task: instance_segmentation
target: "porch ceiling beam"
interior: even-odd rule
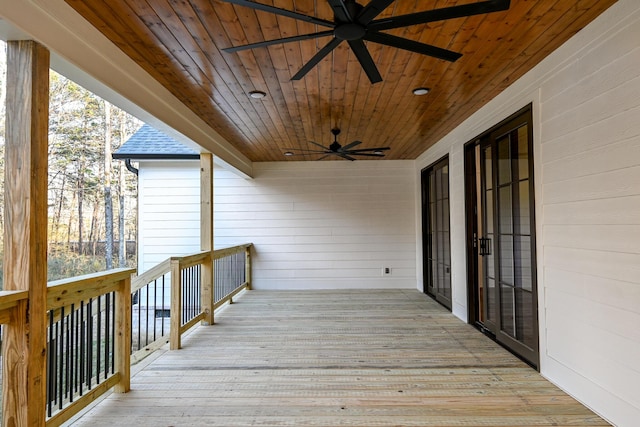
[[[3,344],[3,426],[44,426],[46,391],[46,320],[47,258],[47,198],[49,74],[49,51],[41,45],[33,41],[10,41],[7,45],[6,141],[5,150],[5,225],[4,286],[6,290],[28,290],[28,300],[19,304],[6,327]]]

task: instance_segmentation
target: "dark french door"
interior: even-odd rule
[[[450,243],[449,198],[449,171],[448,158],[445,158],[422,171],[422,207],[423,241],[424,291],[451,310],[451,266]]]
[[[480,137],[466,147],[467,195],[468,206],[473,206],[467,217],[469,268],[471,304],[470,318],[493,335],[501,343],[536,367],[539,361],[538,344],[537,295],[535,268],[535,240],[532,136],[531,109],[527,108]]]

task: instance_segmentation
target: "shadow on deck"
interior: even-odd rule
[[[132,391],[126,394],[112,394],[71,424],[75,426],[250,426],[429,426],[608,425],[607,423],[543,378],[535,371],[469,325],[463,323],[425,295],[413,290],[293,291],[254,291],[245,293],[216,317],[216,326],[199,327],[183,339],[183,349],[155,354],[131,380]]]

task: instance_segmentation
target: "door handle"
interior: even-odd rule
[[[479,241],[479,254],[484,256],[485,255],[491,255],[492,247],[492,243],[490,238],[480,238]]]

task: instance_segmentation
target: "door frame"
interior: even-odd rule
[[[536,306],[534,315],[536,347],[532,355],[525,345],[510,337],[511,343],[515,348],[506,347],[534,367],[539,370],[539,341],[540,337],[539,324],[539,311],[537,281],[537,255],[535,209],[535,196],[533,138],[533,105],[529,104],[471,140],[464,144],[463,153],[464,157],[465,207],[465,228],[467,287],[468,321],[489,336],[506,346],[497,336],[480,322],[481,315],[479,311],[480,301],[478,281],[478,243],[477,206],[476,151],[476,147],[483,141],[507,127],[513,124],[516,120],[524,118],[524,122],[529,123],[528,138],[530,158],[529,163],[530,195],[529,211],[531,222],[531,256],[532,266],[531,270],[532,290],[532,296]],[[507,335],[500,328],[501,319],[497,318],[497,335]],[[529,359],[517,353],[517,350],[529,354]]]
[[[430,229],[430,216],[429,205],[430,201],[429,194],[429,187],[427,184],[428,173],[441,164],[446,162],[448,170],[446,185],[447,185],[448,215],[446,219],[448,223],[449,239],[449,260],[451,260],[451,240],[450,181],[449,177],[450,173],[449,156],[446,154],[426,167],[421,170],[420,180],[421,184],[422,244],[423,285],[423,292],[451,311],[452,309],[452,284],[450,280],[449,285],[449,289],[450,297],[448,298],[435,292],[429,291],[428,282],[431,276],[431,270],[428,264],[428,259],[430,254],[431,240],[426,238],[428,230]]]

